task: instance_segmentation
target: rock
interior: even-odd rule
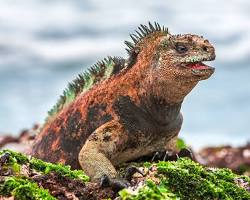
[[[250,199],[250,178],[245,176],[240,176],[233,173],[228,169],[206,168],[188,158],[181,158],[176,161],[161,161],[157,163],[136,163],[145,174],[141,176],[136,175],[132,177],[131,186],[116,193],[110,188],[101,188],[99,183],[89,182],[89,178],[80,170],[71,170],[69,166],[65,166],[57,164],[48,163],[41,160],[26,156],[23,154],[8,150],[0,151],[0,195],[4,198],[14,197],[16,199],[40,199],[51,200],[55,199],[68,200],[88,199],[92,200],[96,199],[137,200],[157,199],[161,200],[170,199]],[[125,167],[132,164],[128,163],[117,170],[122,173]]]
[[[248,144],[238,147],[227,146],[215,147],[207,147],[196,153],[197,161],[207,166],[214,167],[224,167],[232,169],[235,172],[240,174],[245,173],[249,173],[250,171],[250,143],[246,143]]]
[[[0,139],[0,150],[3,149],[10,149],[16,151],[25,153],[29,152],[34,139],[38,129],[39,129],[39,125],[37,124],[36,124],[30,129],[25,129],[20,132],[21,133],[16,136],[13,136],[9,134],[1,134]]]

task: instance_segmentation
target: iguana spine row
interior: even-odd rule
[[[57,102],[48,113],[48,117],[46,121],[57,113],[74,100],[78,95],[87,91],[96,84],[100,83],[104,80],[109,78],[114,75],[119,73],[122,70],[127,69],[132,66],[136,62],[136,58],[139,52],[138,46],[139,46],[141,41],[146,37],[156,33],[168,34],[168,29],[163,26],[161,27],[156,21],[153,26],[149,21],[149,27],[141,24],[135,32],[137,34],[129,34],[133,42],[127,41],[124,42],[127,47],[126,50],[128,54],[128,60],[121,57],[113,57],[109,56],[98,62],[84,72],[78,75],[78,77],[68,84],[67,88],[65,89]]]

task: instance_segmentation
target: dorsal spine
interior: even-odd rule
[[[125,68],[125,59],[124,59],[120,57],[108,57],[98,62],[84,72],[78,75],[76,79],[69,83],[66,89],[64,90],[62,95],[60,96],[58,101],[48,113],[49,117],[53,116],[74,100],[81,93],[83,93],[87,91],[95,85],[108,78],[118,73],[123,69]]]
[[[138,47],[141,42],[146,38],[152,36],[150,35],[158,33],[165,34],[169,34],[168,29],[163,26],[162,28],[158,23],[151,24],[149,21],[148,26],[144,25],[140,25],[137,30],[135,34],[131,34],[130,36],[134,42],[125,41],[127,51],[129,56],[127,60],[120,57],[109,57],[102,60],[98,62],[83,73],[79,74],[77,78],[73,80],[63,92],[58,101],[48,113],[49,114],[47,119],[52,116],[56,114],[75,99],[80,93],[84,93],[90,89],[95,85],[100,82],[109,78],[113,75],[118,74],[121,70],[125,69],[129,69],[136,62],[137,56],[140,51]]]

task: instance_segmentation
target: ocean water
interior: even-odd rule
[[[250,120],[250,1],[246,0],[219,1],[213,0],[168,1],[164,0],[152,1],[139,0],[135,1],[129,0],[121,2],[113,0],[106,1],[88,0],[83,1],[73,0],[0,0],[0,132],[16,134],[22,129],[31,127],[34,122],[42,123],[46,116],[47,111],[53,106],[67,84],[71,80],[79,73],[107,55],[126,56],[124,41],[129,39],[129,33],[133,33],[137,26],[141,23],[145,24],[149,21],[156,21],[163,25],[169,27],[170,33],[192,33],[202,35],[215,45],[217,58],[211,65],[216,66],[216,72],[209,80],[201,82],[186,99],[183,105],[184,123],[180,134],[187,142],[196,148],[213,144],[231,144],[236,145],[243,144],[250,140],[249,124]]]

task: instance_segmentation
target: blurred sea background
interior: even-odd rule
[[[165,26],[169,27],[170,32],[176,34],[183,33],[190,33],[202,35],[215,45],[217,56],[216,61],[208,64],[216,67],[216,72],[209,80],[201,82],[185,100],[182,109],[184,117],[184,123],[180,135],[184,139],[196,149],[207,145],[230,144],[236,145],[243,144],[250,140],[249,126],[250,122],[250,1],[246,0],[219,1],[213,0],[168,1],[164,0],[152,1],[139,0],[135,1],[131,0],[121,1],[109,0],[105,1],[89,0],[80,1],[76,0],[0,0],[0,132],[18,134],[21,129],[30,127],[36,122],[42,124],[47,115],[47,111],[54,105],[69,81],[73,79],[79,73],[99,60],[109,55],[126,57],[124,41],[129,39],[129,34],[134,32],[138,25],[156,21]]]

